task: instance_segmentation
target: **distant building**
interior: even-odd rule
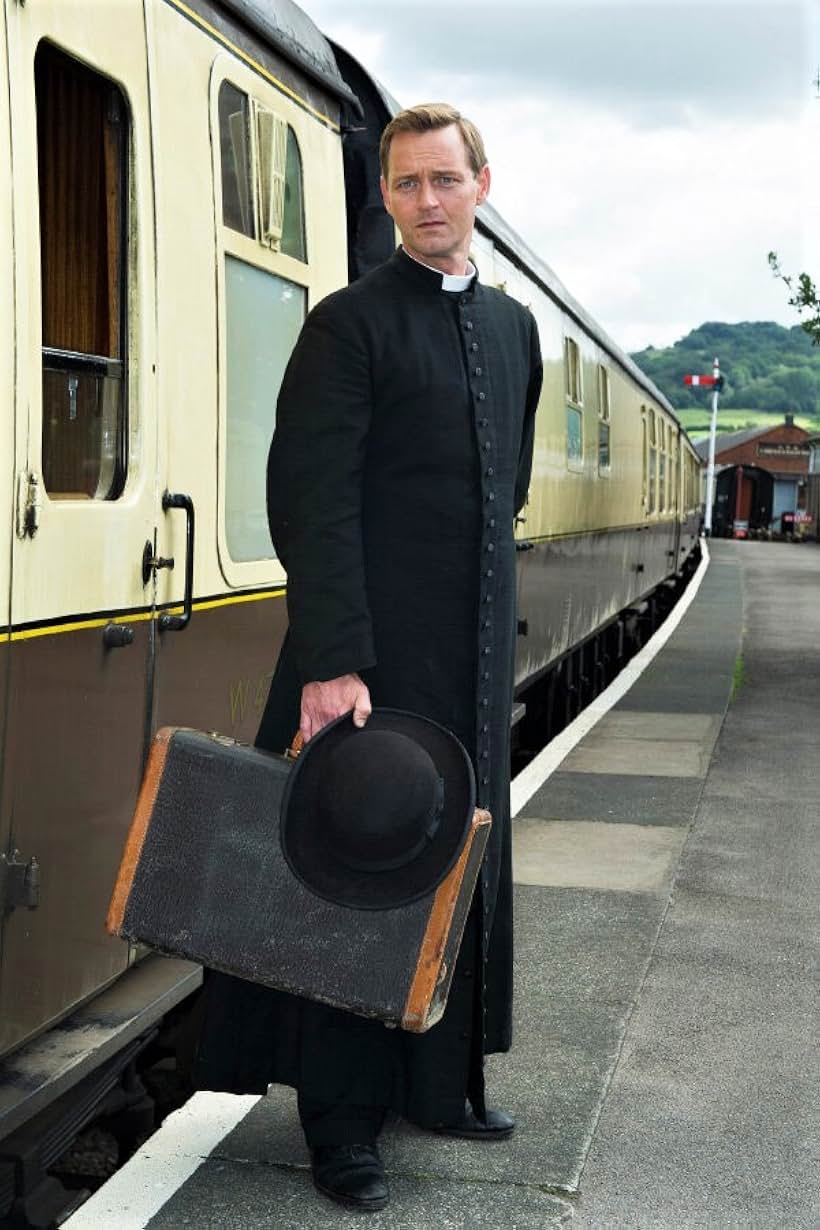
[[[809,526],[809,533],[814,537],[820,539],[820,434],[808,437],[806,442],[809,449],[806,507],[806,513],[811,519]]]
[[[816,532],[817,519],[808,524],[807,494],[810,450],[808,433],[795,425],[792,414],[786,414],[783,422],[774,427],[757,428],[719,435],[716,439],[715,464],[715,493],[712,514],[712,531],[715,536],[743,537],[761,532]],[[708,462],[709,442],[708,437],[695,445],[704,462]]]

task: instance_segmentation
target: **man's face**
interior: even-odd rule
[[[490,181],[489,168],[485,165],[477,175],[471,169],[463,139],[457,126],[453,125],[423,133],[406,132],[397,134],[390,144],[388,177],[380,181],[385,208],[398,226],[405,250],[412,256],[446,273],[465,274],[476,208],[486,198]]]

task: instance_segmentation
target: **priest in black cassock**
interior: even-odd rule
[[[389,262],[320,302],[307,319],[282,383],[268,469],[268,507],[272,539],[288,574],[289,634],[278,665],[257,743],[280,752],[298,725],[307,739],[344,712],[363,726],[373,705],[409,710],[432,719],[455,732],[473,759],[479,804],[494,816],[490,842],[465,933],[444,1018],[426,1034],[415,1035],[219,974],[210,978],[197,1075],[200,1087],[263,1093],[271,1081],[295,1085],[316,1186],[334,1200],[362,1209],[382,1208],[389,1197],[375,1141],[386,1113],[391,1110],[425,1128],[477,1141],[503,1138],[513,1131],[514,1120],[484,1103],[483,1056],[511,1046],[512,890],[509,790],[509,739],[516,626],[513,521],[527,494],[542,370],[535,318],[515,300],[480,284],[469,258],[475,211],[487,194],[490,176],[479,131],[450,106],[432,104],[400,112],[384,131],[381,146],[383,200],[403,239]]]

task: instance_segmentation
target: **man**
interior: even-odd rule
[[[509,796],[509,732],[515,635],[515,555],[511,526],[528,488],[541,369],[536,327],[531,314],[509,297],[480,285],[468,257],[476,209],[488,194],[490,174],[479,132],[453,108],[439,104],[402,111],[386,128],[381,141],[382,197],[402,236],[402,246],[385,265],[320,303],[307,320],[283,381],[268,469],[268,508],[273,541],[288,572],[289,635],[276,671],[257,743],[278,751],[288,744],[297,722],[306,740],[345,712],[363,726],[374,704],[413,711],[439,722],[457,734],[474,761],[478,805],[490,809],[495,820],[443,1020],[423,1036],[408,1035],[342,1012],[225,978],[210,989],[198,1084],[248,1093],[276,1081],[294,1084],[317,1187],[336,1201],[362,1209],[383,1208],[389,1196],[375,1141],[389,1109],[421,1126],[465,1139],[494,1140],[510,1135],[514,1121],[484,1104],[483,1055],[510,1046],[512,938]]]

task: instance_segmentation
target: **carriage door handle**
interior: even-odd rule
[[[164,512],[174,509],[183,509],[186,514],[186,548],[183,611],[182,615],[160,614],[158,623],[161,631],[182,631],[187,627],[191,619],[193,596],[193,575],[195,518],[193,502],[189,495],[170,492],[166,490],[162,498],[162,507]]]

